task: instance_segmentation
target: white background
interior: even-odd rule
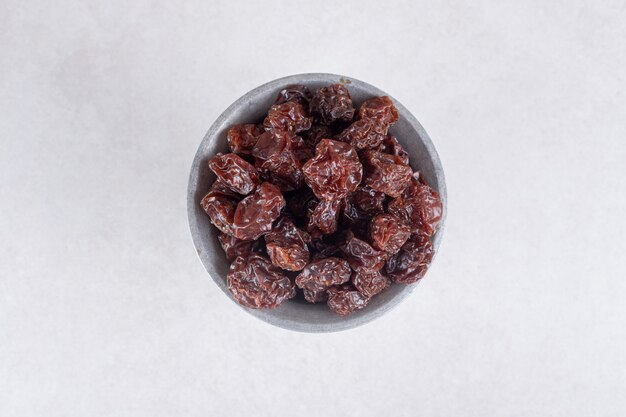
[[[0,0],[0,416],[447,416],[623,416],[626,412],[626,4],[621,1],[336,2],[148,1],[102,1],[96,2]],[[190,239],[186,215],[186,191],[189,167],[198,144],[211,123],[236,98],[265,81],[300,72],[334,72],[364,80],[392,94],[418,117],[433,139],[446,172],[449,194],[448,224],[438,258],[420,288],[396,310],[364,327],[336,334],[301,334],[274,328],[245,313],[223,295],[201,267]]]

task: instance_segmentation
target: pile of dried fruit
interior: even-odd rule
[[[368,300],[394,283],[411,284],[423,277],[433,256],[430,238],[436,231],[442,217],[442,205],[437,193],[425,184],[409,165],[408,154],[387,130],[398,118],[398,112],[389,97],[376,97],[365,101],[357,112],[347,89],[339,83],[318,89],[312,96],[305,85],[291,85],[282,90],[262,123],[233,126],[228,132],[227,139],[231,153],[216,155],[208,164],[218,178],[200,204],[220,231],[219,241],[232,264],[227,279],[229,288],[238,302],[251,308],[274,308],[285,300],[295,297],[300,288],[307,302],[327,302],[331,310],[343,316],[367,306]]]

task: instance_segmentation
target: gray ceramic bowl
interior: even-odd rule
[[[369,98],[389,94],[364,82],[348,77],[331,74],[313,73],[295,75],[275,80],[260,86],[245,94],[224,111],[210,128],[200,144],[192,164],[188,187],[187,207],[189,223],[193,241],[202,264],[220,289],[237,305],[227,287],[226,280],[229,264],[223,253],[217,238],[218,234],[199,204],[203,196],[207,193],[214,176],[207,166],[207,161],[218,152],[227,152],[226,130],[234,124],[255,123],[262,119],[281,88],[290,84],[303,84],[314,90],[319,87],[340,82],[346,84],[356,105]],[[416,286],[396,284],[381,294],[373,297],[366,308],[346,317],[339,316],[329,310],[326,304],[310,304],[302,300],[291,300],[272,310],[258,310],[242,307],[250,314],[273,325],[292,330],[307,332],[327,332],[345,330],[359,326],[385,314],[407,297]],[[439,247],[444,229],[446,209],[446,190],[443,170],[436,151],[428,135],[414,116],[402,105],[394,99],[400,118],[390,131],[410,154],[412,169],[420,171],[428,184],[439,192],[443,202],[444,216],[441,227],[433,239],[435,251]]]

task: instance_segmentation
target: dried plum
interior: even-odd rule
[[[258,140],[258,136],[264,131],[253,124],[235,125],[227,131],[227,139],[230,151],[242,155],[249,155]]]
[[[349,126],[337,136],[337,140],[348,143],[358,150],[367,149],[373,149],[379,147],[383,142],[387,133],[387,127],[383,124],[379,123],[372,119],[361,119],[356,121]]]
[[[215,181],[210,190],[203,198],[200,205],[210,218],[211,222],[223,233],[231,233],[234,216],[237,204],[237,200],[233,192],[219,181]]]
[[[436,231],[442,219],[443,212],[442,203],[437,192],[430,188],[428,185],[413,181],[413,184],[399,197],[391,201],[388,206],[389,213],[406,223],[411,229],[411,233],[420,233],[432,236]]]
[[[367,242],[355,236],[354,231],[348,231],[344,243],[339,247],[348,261],[352,269],[356,271],[363,270],[380,270],[385,264],[388,255],[383,251],[376,250]]]
[[[391,282],[389,278],[384,275],[379,271],[365,270],[360,270],[353,273],[351,280],[355,287],[360,293],[369,298],[381,292],[390,286]]]
[[[240,201],[235,210],[232,229],[232,234],[236,237],[243,240],[254,240],[271,231],[273,222],[279,217],[281,211],[285,205],[285,200],[277,186],[267,182],[263,182],[254,193]]]
[[[288,102],[296,102],[307,108],[309,101],[311,97],[311,94],[307,86],[301,85],[295,84],[297,85],[290,85],[282,89],[279,93],[276,99],[274,104],[282,104]]]
[[[264,126],[268,129],[282,130],[292,133],[296,133],[301,131],[310,129],[312,123],[312,119],[306,112],[302,105],[294,101],[291,101],[280,104],[276,104],[271,107],[264,121]]]
[[[346,283],[344,284],[330,287],[327,291],[328,297],[328,305],[331,310],[336,313],[343,316],[348,315],[363,308],[368,304],[369,298],[362,294],[350,283]]]
[[[292,135],[283,131],[269,131],[262,134],[259,138],[255,147],[252,152],[257,168],[268,171],[268,178],[279,187],[281,191],[286,192],[298,189],[303,185],[304,178],[300,161],[294,152],[293,147]]]
[[[396,161],[405,165],[409,166],[409,155],[407,151],[403,148],[395,137],[391,135],[387,135],[379,147],[374,149],[380,152],[390,154],[398,157]]]
[[[256,242],[252,241],[247,241],[238,239],[231,235],[223,233],[221,233],[218,237],[219,242],[225,253],[227,258],[232,261],[239,256],[248,256],[255,250]]]
[[[260,182],[257,170],[249,163],[234,153],[224,154],[218,153],[215,157],[210,160],[208,164],[210,169],[214,172],[221,182],[239,194],[246,195],[252,192]]]
[[[282,217],[276,223],[272,229],[272,231],[265,235],[266,249],[271,260],[274,265],[286,270],[293,271],[298,271],[304,268],[307,264],[309,260],[309,251],[306,243],[310,241],[310,236],[305,232],[297,228],[291,220],[287,217]]]
[[[331,286],[341,284],[347,282],[351,276],[351,270],[349,265],[345,260],[334,257],[327,257],[327,258],[316,260],[308,264],[300,274],[296,277],[295,282],[298,287],[303,289],[306,300],[313,303],[325,300],[325,291]]]
[[[334,84],[327,87],[318,88],[309,103],[309,109],[311,113],[317,117],[320,123],[327,125],[337,122],[348,122],[353,119],[355,112],[351,97],[347,89],[342,84]]]
[[[340,210],[341,200],[320,200],[313,210],[310,214],[308,219],[307,230],[311,233],[316,235],[323,234],[333,234],[337,229]]]
[[[376,191],[382,192],[392,197],[398,197],[410,185],[412,176],[412,171],[410,167],[402,164],[400,158],[393,155],[385,154],[375,151],[365,151],[361,158],[364,168],[364,183]]]
[[[359,119],[371,119],[388,127],[398,120],[398,113],[396,108],[391,100],[388,96],[383,96],[379,97],[374,97],[363,102],[359,110]]]
[[[419,234],[413,236],[404,244],[399,252],[391,257],[386,264],[385,269],[389,277],[395,282],[406,284],[415,283],[424,276],[432,259],[434,254],[432,245],[428,236]]]
[[[369,233],[371,245],[375,248],[392,254],[398,252],[402,246],[407,241],[411,234],[410,227],[405,224],[390,214],[382,214],[376,216],[369,225]]]

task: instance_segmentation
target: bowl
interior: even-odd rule
[[[252,309],[241,306],[235,301],[227,286],[226,277],[230,264],[223,252],[217,238],[218,232],[200,206],[200,201],[208,191],[215,177],[206,164],[217,152],[228,152],[226,133],[231,126],[244,123],[256,123],[261,120],[275,99],[280,89],[291,84],[304,84],[312,90],[334,83],[342,83],[347,87],[356,106],[366,99],[376,96],[390,95],[376,87],[350,77],[332,74],[311,73],[294,75],[274,80],[258,87],[245,94],[226,109],[211,126],[200,144],[192,164],[188,185],[187,206],[190,230],[197,253],[205,269],[220,289],[236,304],[252,315],[270,324],[287,329],[305,332],[329,332],[345,330],[362,325],[384,315],[401,302],[415,289],[416,285],[394,284],[387,290],[371,299],[367,307],[348,316],[340,316],[329,310],[326,304],[311,304],[299,299],[285,301],[278,308],[262,310]],[[445,224],[446,206],[446,189],[443,169],[434,146],[426,132],[417,120],[405,107],[392,97],[400,117],[390,130],[409,154],[412,168],[420,171],[428,185],[438,192],[443,204],[443,218],[438,232],[434,235],[432,243],[436,253],[441,241]]]

